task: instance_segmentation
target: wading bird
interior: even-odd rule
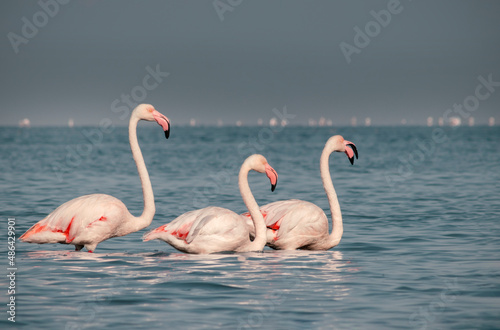
[[[164,130],[166,139],[169,137],[170,125],[168,118],[156,110],[150,104],[140,104],[133,110],[129,123],[129,138],[132,154],[136,164],[142,186],[144,202],[144,209],[142,215],[138,217],[133,216],[122,201],[112,196],[103,194],[94,194],[82,196],[71,200],[61,205],[42,220],[34,225],[20,237],[21,241],[32,243],[58,243],[75,245],[75,250],[79,251],[84,247],[90,252],[94,251],[98,243],[110,238],[122,236],[138,231],[150,225],[155,213],[154,197],[151,183],[143,157],[138,143],[136,131],[138,122],[142,120],[151,121],[155,120]]]
[[[328,219],[323,210],[314,204],[309,202],[295,199],[271,203],[259,208],[265,220],[267,228],[267,245],[274,249],[293,250],[297,249],[314,250],[327,250],[339,244],[343,233],[342,217],[339,202],[332,181],[329,168],[329,157],[332,152],[345,152],[353,165],[355,155],[358,159],[357,149],[353,143],[345,140],[342,136],[337,135],[330,138],[326,143],[320,159],[320,172],[323,184],[330,206],[332,217],[333,232],[329,233]],[[248,219],[248,212],[241,215],[247,218],[247,225],[252,226]],[[250,230],[251,236],[253,236],[253,230]]]
[[[261,173],[266,173],[271,183],[271,190],[274,191],[278,176],[276,172],[262,155],[255,154],[247,158],[242,165],[239,174],[239,189],[244,202],[247,208],[255,230],[255,239],[251,241],[249,235],[249,227],[241,216],[230,210],[218,207],[209,207],[185,213],[169,223],[159,227],[144,235],[143,240],[147,241],[157,239],[164,241],[180,251],[188,253],[204,254],[228,251],[244,252],[251,251],[261,251],[266,245],[266,226],[262,215],[248,184],[248,174],[251,169]]]

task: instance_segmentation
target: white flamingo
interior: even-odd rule
[[[147,241],[157,239],[164,241],[180,251],[188,253],[205,254],[227,251],[245,252],[250,251],[261,251],[266,245],[266,226],[262,215],[248,184],[248,174],[251,169],[261,173],[266,173],[271,183],[271,190],[274,191],[278,176],[276,172],[262,155],[255,154],[247,158],[242,165],[239,174],[239,186],[240,192],[254,225],[255,231],[255,239],[251,241],[249,235],[249,230],[245,221],[241,216],[230,210],[218,207],[209,207],[185,213],[169,223],[159,227],[144,235],[143,240]]]
[[[131,149],[139,174],[142,186],[144,202],[144,209],[142,215],[138,217],[132,215],[122,201],[112,196],[103,194],[94,194],[82,196],[71,200],[61,205],[42,220],[34,225],[20,237],[21,241],[32,243],[58,243],[75,245],[75,250],[79,251],[84,247],[90,252],[94,251],[98,243],[110,238],[122,236],[138,231],[150,225],[155,213],[154,197],[152,187],[145,163],[138,143],[136,131],[137,125],[140,120],[155,121],[164,129],[166,138],[169,138],[170,124],[168,118],[156,110],[150,104],[141,104],[133,110],[129,123],[129,137]]]
[[[329,168],[329,157],[332,152],[345,152],[353,165],[354,156],[359,157],[354,143],[344,140],[343,136],[337,135],[330,138],[326,143],[320,159],[320,172],[324,188],[328,198],[331,211],[333,228],[330,234],[328,220],[323,210],[314,204],[309,202],[295,199],[271,203],[259,208],[265,220],[267,228],[267,245],[275,249],[293,250],[297,249],[316,250],[327,250],[339,244],[343,233],[342,217],[339,202],[332,181]],[[241,215],[247,218],[247,226],[251,225],[248,220],[248,212]],[[253,230],[250,230],[251,236],[253,236]]]

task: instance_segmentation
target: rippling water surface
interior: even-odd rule
[[[500,329],[500,128],[485,127],[448,129],[415,127],[393,128],[289,128],[274,131],[268,128],[186,128],[174,126],[169,140],[164,139],[160,128],[145,124],[140,127],[138,135],[154,188],[157,212],[150,229],[170,221],[186,211],[211,205],[226,207],[237,212],[245,211],[237,186],[237,173],[244,158],[254,152],[263,153],[279,174],[278,188],[271,194],[268,181],[257,174],[250,175],[250,184],[259,204],[283,199],[296,198],[314,202],[330,216],[318,169],[321,150],[330,135],[340,134],[357,145],[360,157],[352,167],[343,153],[332,155],[330,163],[344,218],[344,234],[340,245],[328,251],[275,251],[267,248],[261,253],[184,255],[161,241],[141,242],[143,231],[100,243],[94,254],[72,251],[72,246],[16,243],[16,326],[41,329],[140,328],[227,329],[381,329],[385,328],[478,329]],[[122,200],[133,214],[139,215],[143,209],[140,183],[129,148],[126,128],[115,128],[113,132],[101,134],[97,128],[41,128],[21,129],[4,127],[0,132],[1,233],[0,255],[2,259],[2,328],[15,326],[7,318],[7,217],[15,218],[16,237],[65,201],[88,193],[108,193]]]

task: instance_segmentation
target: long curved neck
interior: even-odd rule
[[[250,170],[250,168],[244,164],[241,168],[239,175],[239,187],[242,198],[250,214],[255,227],[255,239],[239,249],[239,251],[261,251],[265,247],[266,241],[266,225],[263,217],[259,209],[259,207],[250,189],[248,182],[248,173]]]
[[[332,218],[332,231],[329,236],[329,242],[330,248],[338,245],[342,237],[343,233],[343,227],[342,216],[340,207],[337,196],[332,181],[330,173],[329,164],[329,157],[332,151],[325,147],[322,153],[320,161],[320,171],[323,184],[329,202]]]
[[[155,213],[155,207],[153,190],[146,166],[139,145],[137,137],[137,125],[140,119],[132,114],[129,124],[129,137],[130,145],[134,161],[135,161],[142,186],[144,203],[144,209],[142,215],[134,219],[130,229],[133,232],[140,230],[150,225]]]

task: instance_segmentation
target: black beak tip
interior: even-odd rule
[[[271,190],[273,193],[276,187],[276,184],[272,184],[271,186]]]
[[[354,162],[354,157],[350,157],[349,160],[351,164],[352,166]]]
[[[354,152],[356,159],[358,159],[358,154],[356,146],[353,144],[348,144],[352,149]]]
[[[165,132],[164,131],[166,139],[168,139],[170,135],[170,124],[168,128]]]

